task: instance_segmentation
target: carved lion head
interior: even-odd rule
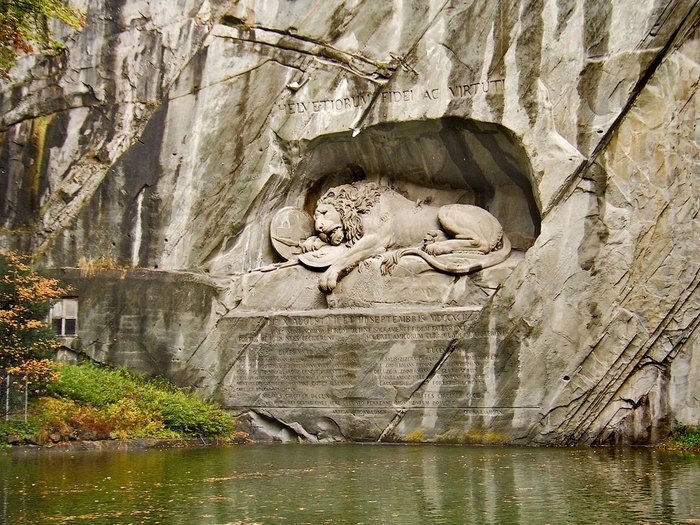
[[[325,207],[331,206],[338,212],[342,226],[342,231],[338,229],[331,231],[318,231],[327,236],[326,242],[333,244],[339,244],[344,241],[353,244],[364,235],[361,217],[362,214],[368,213],[378,200],[385,188],[373,182],[362,181],[349,184],[342,185],[331,188],[318,200],[316,208],[317,214],[323,211]]]

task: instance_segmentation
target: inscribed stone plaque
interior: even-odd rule
[[[275,408],[388,408],[405,404],[422,383],[430,378],[435,397],[432,401],[423,397],[410,403],[431,404],[472,401],[480,399],[483,382],[474,356],[454,357],[455,365],[431,376],[432,370],[442,357],[452,340],[463,335],[461,328],[479,312],[469,307],[416,312],[389,312],[327,311],[267,315],[241,315],[226,317],[220,322],[229,325],[221,328],[231,334],[230,343],[240,347],[243,351],[223,379],[222,386],[225,400],[230,407]],[[463,393],[465,381],[470,384],[470,394]],[[459,393],[450,394],[452,387],[459,387]]]

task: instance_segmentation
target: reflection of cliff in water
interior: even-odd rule
[[[698,514],[697,494],[700,490],[700,465],[693,457],[646,449],[536,449],[491,447],[342,445],[313,447],[298,445],[143,451],[138,453],[77,453],[67,461],[63,453],[18,461],[0,456],[0,485],[7,491],[0,512],[8,523],[84,522],[115,523],[126,514],[130,523],[227,523],[242,517],[246,522],[331,523],[637,523],[692,523]]]

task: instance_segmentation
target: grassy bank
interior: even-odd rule
[[[123,369],[114,369],[85,364],[76,366],[65,365],[60,368],[58,380],[49,385],[47,392],[30,403],[28,423],[0,422],[0,446],[5,443],[20,444],[30,443],[43,444],[75,440],[88,440],[154,438],[214,437],[233,442],[245,442],[247,435],[236,430],[236,423],[233,418],[215,405],[201,400],[163,379],[148,379]]]
[[[664,444],[667,448],[681,450],[700,451],[700,426],[694,426],[678,425],[671,430],[667,439]]]

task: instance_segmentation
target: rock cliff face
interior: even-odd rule
[[[1,248],[27,250],[74,287],[79,300],[79,339],[70,343],[98,360],[126,365],[194,386],[248,419],[254,435],[280,438],[385,440],[508,441],[529,444],[639,442],[656,441],[671,424],[700,422],[700,226],[699,142],[700,8],[693,0],[594,2],[580,0],[458,1],[177,0],[81,2],[89,13],[85,31],[61,35],[68,47],[59,57],[25,57],[0,89]],[[387,277],[372,257],[347,274],[330,294],[318,290],[319,273],[277,255],[268,236],[273,215],[288,205],[312,212],[318,199],[327,189],[363,179],[391,186],[420,206],[462,203],[484,207],[499,220],[515,251],[504,264],[457,278],[411,262]],[[101,264],[121,269],[87,271]]]

